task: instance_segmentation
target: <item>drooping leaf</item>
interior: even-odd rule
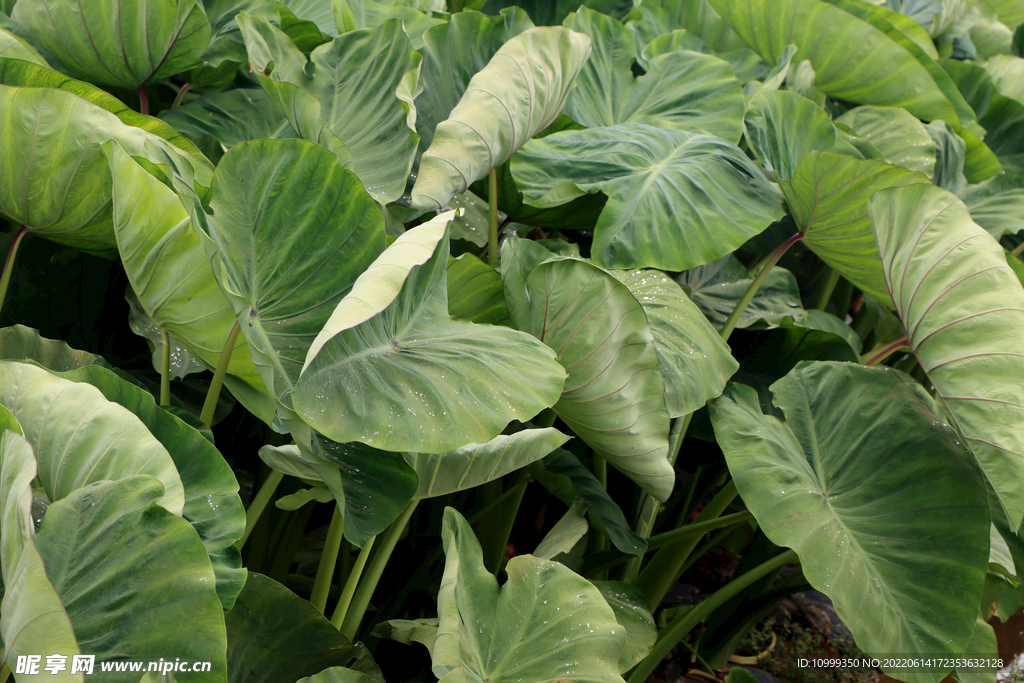
[[[209,369],[215,369],[235,319],[231,306],[218,285],[202,245],[193,229],[189,215],[176,194],[139,165],[119,146],[110,146],[108,172],[113,179],[114,229],[123,264],[132,287],[150,318],[170,334]],[[274,403],[262,381],[244,338],[239,334],[228,368],[224,386],[253,413],[268,423],[274,418]]]
[[[850,127],[857,135],[867,138],[884,156],[889,162],[912,171],[917,171],[931,178],[935,167],[935,144],[925,127],[906,110],[895,107],[862,106],[849,111],[836,119],[836,123],[842,123]]]
[[[704,406],[706,401],[719,395],[728,380],[739,367],[720,335],[677,283],[658,271],[612,271],[613,275],[629,289],[644,310],[653,335],[660,370],[666,382],[665,404],[671,418],[676,418],[686,415]]]
[[[973,120],[972,112],[953,90],[939,83],[941,69],[928,69],[930,58],[907,37],[898,43],[882,26],[902,36],[886,19],[868,9],[861,10],[871,14],[859,17],[833,4],[816,0],[707,0],[710,4],[749,45],[772,65],[788,43],[799,47],[794,62],[809,60],[816,74],[814,86],[828,95],[857,103],[902,107],[923,120],[943,119],[955,127]],[[885,69],[878,69],[877,64],[885,64]]]
[[[559,399],[565,374],[551,350],[529,335],[511,329],[450,319],[448,311],[446,281],[449,212],[401,235],[356,282],[351,293],[341,301],[310,349],[293,396],[295,408],[311,426],[337,442],[358,441],[384,450],[439,453],[493,438],[514,418],[524,422]]]
[[[496,479],[541,459],[566,442],[570,438],[553,428],[523,430],[510,435],[500,435],[483,444],[470,444],[443,454],[428,454],[404,453],[405,461],[416,471],[419,481],[415,497],[424,498],[439,496],[471,488]]]
[[[378,207],[354,174],[344,169],[333,154],[316,144],[300,140],[275,141],[261,140],[241,143],[223,157],[214,176],[209,202],[210,212],[195,210],[207,238],[203,242],[221,289],[227,295],[266,387],[287,406],[308,350],[340,300],[348,294],[357,278],[385,249],[384,220]],[[319,188],[331,188],[329,193],[319,192]]]
[[[501,325],[510,325],[510,319],[502,288],[500,275],[492,268],[471,254],[464,254],[449,262],[447,277],[448,309],[451,317],[469,320],[475,323],[483,323]]]
[[[674,483],[674,473],[667,460],[669,417],[665,407],[664,386],[654,340],[643,308],[626,286],[598,267],[574,258],[554,257],[536,265],[524,263],[520,247],[524,240],[507,240],[502,250],[502,277],[507,299],[518,301],[510,310],[515,327],[533,335],[552,348],[569,374],[559,400],[552,409],[587,444],[659,500],[667,500]]]
[[[577,498],[567,511],[544,537],[531,554],[535,557],[545,560],[552,560],[557,556],[570,553],[575,545],[586,536],[589,529],[585,515],[586,507],[581,498]]]
[[[587,515],[591,525],[607,536],[620,551],[635,555],[642,555],[647,549],[646,539],[635,533],[620,507],[610,497],[604,487],[587,467],[583,465],[577,457],[564,449],[558,448],[552,453],[530,465],[530,474],[551,493],[568,505],[577,497],[581,497],[588,507]]]
[[[654,126],[704,132],[738,143],[742,132],[743,100],[740,86],[727,62],[719,58],[690,51],[677,51],[650,57],[646,62],[646,74],[637,78],[632,74],[632,67],[637,58],[635,41],[627,28],[612,18],[585,8],[566,17],[566,26],[591,37],[593,49],[566,104],[566,114],[589,129],[629,122],[645,123]]]
[[[341,666],[364,674],[382,683],[383,679],[378,668],[362,644],[353,645],[313,606],[276,581],[260,574],[250,572],[245,587],[234,607],[224,618],[227,634],[228,682],[233,683],[275,683],[311,676],[330,667]]]
[[[452,508],[446,508],[441,532],[447,561],[438,599],[439,626],[432,653],[433,674],[439,678],[456,672],[450,680],[473,681],[496,680],[555,680],[562,677],[578,682],[621,681],[616,667],[627,636],[607,603],[594,586],[561,564],[526,555],[515,557],[507,565],[508,580],[501,586],[483,564],[480,545],[467,521]]]
[[[355,173],[372,196],[383,203],[396,199],[403,193],[418,142],[411,102],[417,91],[419,58],[412,48],[399,20],[390,20],[377,28],[348,32],[313,50],[308,59],[284,33],[264,19],[241,13],[237,20],[245,38],[251,64],[262,87],[278,104],[298,136],[329,148],[348,169]]]
[[[438,619],[435,617],[412,620],[395,619],[380,623],[374,627],[372,634],[378,637],[387,638],[410,646],[414,642],[422,644],[428,651],[432,651],[438,627]]]
[[[1006,261],[999,243],[971,220],[966,207],[954,196],[938,188],[924,185],[883,191],[871,200],[869,211],[882,256],[887,287],[908,336],[908,343],[988,478],[1013,526],[1024,516],[1024,437],[1013,427],[1024,415],[1024,388],[1015,379],[1024,367],[1024,289]]]
[[[129,326],[134,333],[145,338],[151,350],[153,368],[158,371],[162,371],[164,342],[160,329],[145,310],[138,297],[129,285],[126,289],[125,298],[129,305],[129,315],[128,322]],[[168,334],[168,340],[171,348],[168,369],[172,379],[181,379],[191,374],[203,372],[207,368],[172,337]]]
[[[984,483],[951,429],[944,425],[912,387],[914,381],[892,370],[837,363],[805,363],[771,386],[775,404],[785,413],[785,422],[763,413],[754,388],[733,384],[710,407],[716,435],[742,498],[772,542],[796,549],[807,581],[830,596],[843,622],[853,631],[858,647],[869,654],[895,649],[908,654],[963,652],[971,636],[988,560],[989,517]],[[900,671],[907,681],[939,681],[944,671]]]
[[[976,185],[970,185],[963,191],[961,198],[969,210],[972,220],[987,230],[996,240],[1005,234],[1015,234],[1024,229],[1024,177],[1004,174]]]
[[[206,135],[215,139],[226,151],[246,140],[294,138],[296,134],[274,101],[263,90],[239,88],[203,96],[182,106],[163,112],[160,118],[191,139]]]
[[[76,7],[60,0],[18,0],[11,17],[50,51],[79,78],[102,85],[131,89],[148,86],[195,65],[209,44],[211,33],[209,21],[200,0],[94,0]]]
[[[529,142],[512,161],[513,174],[527,202],[542,206],[559,204],[587,192],[602,192],[610,197],[595,227],[592,259],[605,268],[654,267],[679,271],[721,258],[783,215],[780,198],[766,178],[738,147],[717,137],[632,123],[605,128],[563,132]]]
[[[691,299],[717,330],[721,328],[753,280],[753,275],[731,254],[712,263],[689,270],[677,276],[677,280]],[[783,268],[776,266],[770,273],[737,322],[736,329],[743,329],[762,322],[770,327],[778,325],[786,318],[802,319],[804,313],[797,282],[792,273]]]
[[[20,434],[6,430],[0,437],[0,555],[0,565],[4,580],[4,608],[0,622],[0,636],[4,644],[7,665],[15,670],[18,655],[35,655],[44,652],[71,655],[81,654],[70,619],[53,584],[48,577],[35,537],[35,524],[32,514],[32,482],[38,472],[31,445]],[[84,675],[70,676],[66,671],[58,681],[84,683]]]
[[[0,183],[0,213],[13,223],[56,242],[94,253],[105,253],[116,247],[111,216],[111,185],[101,144],[113,139],[131,153],[138,154],[148,146],[157,146],[176,156],[181,154],[156,135],[123,123],[113,114],[62,89],[0,85],[0,143],[5,151]],[[7,59],[6,64],[23,65],[38,70],[42,67]]]
[[[359,443],[338,443],[314,433],[312,448],[315,456],[332,464],[340,470],[342,496],[336,491],[337,485],[332,478],[326,482],[335,492],[335,498],[343,510],[345,523],[344,536],[358,547],[364,547],[367,541],[384,531],[402,512],[417,493],[417,473],[405,460],[401,454],[381,450]]]
[[[650,606],[641,591],[634,586],[620,581],[595,581],[593,582],[614,612],[617,621],[626,631],[626,643],[619,661],[619,671],[624,673],[630,670],[650,652],[657,638],[657,630]]]
[[[534,26],[528,15],[518,7],[502,9],[499,16],[492,17],[475,11],[464,11],[453,14],[448,22],[430,29],[423,34],[424,46],[422,52],[421,76],[424,88],[415,101],[417,112],[416,129],[420,136],[420,150],[425,151],[431,144],[437,125],[446,120],[462,98],[473,76],[484,68],[499,49],[511,38]]]
[[[0,403],[12,413],[21,425],[38,461],[38,480],[51,501],[62,499],[82,487],[103,480],[119,480],[138,474],[150,475],[163,486],[158,503],[174,514],[181,515],[185,497],[183,486],[174,462],[167,451],[134,414],[118,404],[107,401],[101,392],[92,386],[63,379],[37,366],[4,360],[0,365]]]
[[[498,49],[487,65],[473,76],[461,98],[446,120],[437,124],[431,144],[423,156],[412,192],[412,207],[421,211],[436,210],[444,206],[452,196],[468,189],[470,184],[484,177],[491,169],[503,164],[528,140],[553,122],[560,113],[577,76],[590,53],[589,37],[564,28],[543,27],[526,30],[510,39]]]

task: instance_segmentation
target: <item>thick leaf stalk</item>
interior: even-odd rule
[[[747,307],[753,299],[773,268],[789,248],[803,237],[803,233],[796,233],[785,242],[769,254],[758,273],[726,321],[720,332],[723,339],[727,341]]]
[[[16,235],[10,247],[2,274],[0,277],[0,311],[6,298],[6,295],[18,250],[21,242],[28,231],[27,226],[22,226]]]

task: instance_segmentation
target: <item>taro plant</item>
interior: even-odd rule
[[[0,0],[0,212],[9,253],[0,280],[0,536],[2,680],[284,682],[434,680],[479,682],[644,681],[668,655],[718,676],[746,634],[784,597],[812,586],[828,595],[865,655],[883,656],[883,671],[906,682],[995,680],[994,618],[1006,619],[1024,607],[1024,384],[1024,147],[1024,1],[658,0],[572,2],[397,0]],[[696,602],[682,606],[671,596],[677,583],[702,582]],[[732,561],[712,581],[698,571],[725,553]]]

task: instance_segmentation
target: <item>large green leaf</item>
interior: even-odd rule
[[[773,543],[796,549],[807,582],[830,596],[843,622],[853,631],[858,647],[869,654],[899,652],[908,657],[934,655],[959,656],[970,640],[987,567],[990,523],[985,485],[954,432],[932,413],[913,380],[890,369],[870,369],[851,363],[803,363],[771,387],[775,405],[785,413],[785,422],[762,412],[755,389],[733,384],[710,406],[715,432],[741,496]],[[938,681],[946,673],[940,670],[902,672],[906,681]]]
[[[58,377],[39,367],[23,363],[4,361],[0,363],[0,403],[13,413],[37,456],[39,469],[38,480],[52,502],[66,497],[79,488],[103,480],[118,480],[137,474],[153,476],[164,487],[159,503],[172,513],[181,515],[185,498],[183,486],[174,462],[168,452],[133,413],[118,404],[107,401],[101,392],[94,387]]]
[[[206,135],[214,138],[226,151],[246,140],[291,138],[297,136],[287,119],[269,96],[263,90],[239,88],[204,96],[179,107],[163,112],[160,118],[191,139]]]
[[[978,121],[986,130],[984,142],[998,158],[1007,173],[1024,174],[1024,138],[1018,133],[1024,124],[1024,104],[999,93],[987,70],[972,63],[946,59],[942,63],[943,67],[950,75],[968,102],[978,114]]]
[[[493,438],[514,418],[524,422],[557,401],[566,375],[550,350],[530,335],[505,328],[450,319],[447,305],[446,268],[449,252],[447,226],[452,216],[451,211],[401,235],[356,282],[351,293],[341,301],[310,349],[293,396],[295,408],[311,426],[337,442],[358,441],[384,450],[439,453]]]
[[[589,36],[592,42],[592,54],[580,74],[577,87],[570,93],[565,112],[575,121],[589,128],[636,122],[662,127],[708,132],[738,144],[742,132],[741,123],[744,107],[742,91],[728,62],[713,56],[690,51],[675,51],[653,57],[647,62],[645,75],[635,78],[631,69],[638,56],[636,43],[628,28],[612,18],[585,8],[566,17],[566,26]]]
[[[67,91],[54,88],[0,86],[0,145],[5,151],[0,173],[0,213],[13,223],[56,242],[88,251],[104,253],[116,247],[111,220],[111,182],[102,148],[103,143],[113,139],[132,154],[154,145],[176,156],[181,154],[159,137],[134,126],[126,125],[115,115]],[[6,64],[22,64],[38,70],[42,67],[6,59]]]
[[[379,670],[362,644],[353,645],[313,606],[273,579],[251,572],[235,606],[225,617],[227,636],[228,682],[233,683],[280,683],[313,675],[329,667],[342,666],[365,674],[383,683]]]
[[[1024,229],[1024,177],[1004,174],[975,185],[968,186],[961,195],[962,200],[968,208],[973,221],[980,225],[997,239],[1006,234],[1015,234]]]
[[[215,368],[235,320],[232,308],[219,287],[188,213],[175,193],[141,167],[119,146],[110,146],[110,173],[113,180],[115,234],[124,267],[132,287],[150,318],[162,329],[169,333],[208,368]],[[274,414],[274,404],[265,387],[243,337],[239,336],[232,355],[224,385],[253,413],[269,424]]]
[[[72,348],[63,341],[44,339],[37,330],[22,325],[0,328],[0,360],[32,360],[53,371],[63,372],[94,364],[109,368],[109,364],[100,356]]]
[[[799,47],[793,63],[809,60],[816,74],[814,87],[831,96],[859,103],[902,107],[923,120],[943,119],[956,127],[974,119],[968,106],[950,99],[956,92],[948,92],[937,82],[935,70],[927,68],[926,63],[930,58],[908,39],[902,44],[877,25],[899,32],[879,14],[861,18],[827,2],[816,0],[707,0],[711,5],[751,47],[773,65],[789,43]],[[912,47],[921,53],[915,56]]]
[[[185,77],[191,88],[201,92],[229,87],[240,65],[244,63],[247,57],[243,38],[238,25],[235,19],[238,13],[244,11],[252,15],[262,16],[275,21],[279,19],[278,4],[273,0],[201,0],[210,24],[210,42],[201,56],[198,65],[186,73]]]
[[[0,438],[0,553],[0,566],[4,581],[4,607],[0,621],[0,636],[4,645],[7,665],[13,669],[19,655],[38,655],[42,653],[59,653],[69,656],[81,654],[70,619],[54,586],[47,576],[35,537],[35,524],[32,514],[32,482],[37,473],[36,462],[30,445],[23,437],[12,431],[5,431]],[[56,679],[64,683],[84,683],[84,675],[72,676],[65,672]]]
[[[68,0],[18,0],[11,17],[59,59],[69,70],[82,79],[102,85],[133,89],[152,84],[195,65],[210,42],[210,24],[200,0],[91,0],[87,3],[73,3]]]
[[[471,488],[496,479],[541,459],[566,442],[570,438],[553,428],[523,430],[510,435],[500,435],[483,444],[470,444],[443,454],[404,453],[405,460],[418,474],[417,498],[435,497]]]
[[[449,683],[483,683],[494,680],[515,680],[552,681],[563,678],[580,683],[623,681],[618,674],[618,662],[627,634],[596,587],[561,564],[526,555],[513,558],[507,565],[508,580],[499,588],[496,578],[483,565],[481,548],[467,521],[451,507],[445,509],[442,531],[446,562],[438,599],[439,625],[432,652],[433,674]]]
[[[49,66],[44,58],[27,42],[6,30],[0,29],[0,58],[27,61],[34,64],[49,68]]]
[[[421,66],[423,92],[418,95],[415,102],[417,113],[416,128],[420,136],[420,150],[425,151],[432,142],[436,126],[448,118],[463,96],[473,76],[484,68],[505,42],[533,26],[529,16],[519,7],[502,9],[500,16],[491,17],[474,11],[464,11],[453,14],[449,21],[424,33],[423,60]]]
[[[1008,265],[1002,248],[984,229],[972,222],[967,209],[956,197],[934,186],[917,186],[884,191],[872,198],[869,211],[884,263],[885,278],[897,312],[907,331],[908,343],[989,480],[1013,527],[1024,517],[1024,435],[1016,427],[1024,417],[1024,388],[1018,380],[1024,365],[1024,289]]]
[[[804,236],[802,241],[821,258],[864,292],[884,302],[889,301],[878,250],[870,225],[867,210],[869,198],[879,190],[915,184],[929,184],[924,175],[879,161],[855,158],[847,155],[821,151],[816,151],[809,154],[800,165],[792,181],[781,183],[797,226]]]
[[[140,129],[157,136],[186,152],[193,158],[193,164],[199,172],[201,166],[213,167],[210,163],[199,151],[194,144],[169,125],[157,118],[141,114],[127,107],[124,103],[100,88],[83,81],[76,80],[54,70],[19,60],[0,58],[0,83],[13,86],[44,87],[58,88],[72,93],[113,114],[125,125]]]
[[[836,122],[849,126],[856,134],[869,140],[885,157],[889,162],[907,169],[919,172],[931,178],[935,165],[935,144],[922,123],[904,109],[893,107],[862,106],[854,109],[837,118]]]
[[[215,578],[205,549],[192,526],[155,503],[164,491],[160,483],[149,476],[119,476],[117,481],[99,481],[51,503],[35,537],[49,578],[62,601],[81,649],[102,661],[139,661],[178,658],[212,663],[210,672],[183,672],[176,674],[179,681],[223,682],[226,670],[224,613],[215,589]],[[137,681],[138,673],[104,673],[104,679],[116,683]]]
[[[222,158],[214,175],[208,213],[199,206],[195,212],[208,239],[202,240],[221,289],[229,299],[263,381],[272,394],[287,405],[309,348],[340,300],[386,246],[382,212],[354,174],[344,169],[335,156],[315,143],[300,140],[260,140],[238,144]]]
[[[238,493],[239,484],[229,465],[213,445],[198,431],[168,411],[158,407],[148,392],[118,377],[107,369],[94,365],[53,374],[72,381],[87,383],[99,389],[106,400],[124,407],[141,420],[151,433],[167,450],[173,461],[184,488],[184,504],[181,515],[195,528],[207,550],[217,578],[217,590],[225,609],[229,610],[244,583],[245,574],[235,542],[242,536],[245,528],[245,511]]]
[[[579,496],[587,506],[587,513],[591,526],[606,534],[619,551],[635,555],[642,555],[647,549],[646,539],[635,533],[620,507],[609,496],[604,486],[576,456],[563,449],[559,448],[550,454],[530,465],[530,474],[553,495],[569,506]]]
[[[631,271],[612,271],[613,275],[629,289],[644,310],[653,335],[660,370],[665,380],[665,404],[671,418],[681,417],[701,408],[710,399],[719,395],[728,380],[740,366],[721,336],[677,283],[658,271],[635,270]]]
[[[413,50],[399,20],[391,20],[376,28],[348,32],[313,50],[308,59],[284,33],[265,19],[242,13],[237,18],[249,52],[249,60],[262,87],[278,104],[299,136],[327,147],[356,175],[375,199],[384,203],[398,198],[404,191],[418,141],[414,128],[415,114],[410,103],[417,92],[419,57]]]
[[[665,390],[654,339],[643,308],[626,286],[605,271],[585,261],[557,256],[535,265],[527,261],[532,257],[523,246],[524,240],[507,240],[502,251],[502,275],[507,299],[520,302],[509,309],[516,327],[537,337],[554,350],[569,375],[554,410],[588,445],[659,500],[667,500],[674,483],[674,472],[667,460],[669,415],[665,407]]]
[[[412,208],[422,211],[441,209],[454,195],[467,190],[470,184],[486,176],[491,169],[502,165],[526,142],[553,122],[560,113],[577,76],[590,53],[590,38],[560,26],[529,29],[513,37],[498,49],[487,65],[473,76],[461,98],[446,120],[437,124],[430,147],[424,152],[412,194]]]
[[[587,192],[602,192],[610,197],[596,225],[592,256],[597,264],[610,268],[654,267],[669,270],[682,270],[706,263],[729,253],[783,215],[780,196],[753,162],[735,145],[718,137],[633,123],[604,128],[563,132],[529,142],[512,161],[513,174],[528,203],[556,205]]]

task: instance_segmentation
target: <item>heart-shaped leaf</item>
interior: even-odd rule
[[[933,414],[910,378],[888,369],[870,369],[851,363],[803,363],[771,387],[775,403],[785,414],[785,422],[763,413],[755,389],[733,384],[710,407],[716,434],[740,494],[771,541],[797,550],[807,581],[830,596],[843,622],[853,631],[859,649],[871,654],[895,649],[909,657],[941,653],[958,657],[970,640],[987,567],[990,523],[985,484],[954,432]],[[939,681],[945,671],[902,671],[907,681]]]
[[[210,42],[211,27],[200,0],[91,0],[83,5],[66,0],[18,0],[11,17],[59,59],[73,73],[84,80],[107,86],[134,89],[155,83],[195,65]]]
[[[467,521],[451,507],[445,509],[442,531],[446,562],[438,599],[439,625],[432,653],[433,672],[439,679],[448,676],[447,681],[524,680],[555,680],[560,678],[591,683],[600,681],[619,682],[618,660],[627,636],[597,588],[562,565],[528,555],[514,557],[507,565],[508,580],[499,588],[496,578],[483,565],[481,548]]]
[[[197,206],[195,214],[208,239],[202,240],[221,289],[228,297],[264,383],[276,398],[289,405],[288,394],[293,390],[308,349],[342,297],[348,294],[357,278],[386,247],[383,214],[354,174],[344,169],[333,153],[313,143],[300,140],[261,140],[238,144],[221,159],[214,177],[209,201],[210,213]],[[316,188],[332,188],[329,193],[318,192]]]
[[[705,132],[738,143],[741,135],[744,103],[740,85],[728,63],[719,58],[690,51],[673,51],[646,59],[645,75],[635,78],[631,68],[638,57],[636,42],[628,29],[613,18],[583,7],[566,18],[566,26],[591,37],[593,49],[566,104],[566,114],[589,129],[630,122],[644,123],[655,126]]]
[[[358,441],[384,450],[439,453],[493,438],[513,419],[524,421],[558,401],[565,375],[550,349],[529,335],[511,329],[450,319],[447,302],[446,267],[449,253],[447,229],[451,211],[403,234],[358,278],[350,294],[341,301],[311,347],[293,396],[294,407],[313,428],[339,443]]]
[[[529,142],[511,162],[514,176],[528,203],[554,206],[587,192],[602,192],[610,197],[596,225],[592,257],[597,264],[609,268],[655,267],[670,270],[684,270],[722,257],[783,216],[781,198],[761,172],[738,147],[718,137],[632,123],[603,128],[563,132]]]
[[[955,196],[931,185],[884,190],[872,198],[869,211],[884,265],[885,278],[893,303],[907,333],[908,343],[984,471],[1013,527],[1024,517],[1024,436],[1015,427],[1024,417],[1024,388],[1017,379],[1024,368],[1024,290],[1013,271],[1007,265],[1003,250],[987,232],[972,221],[966,208]]]
[[[526,30],[507,41],[494,55],[485,67],[474,75],[461,98],[446,120],[437,125],[432,143],[423,156],[412,192],[412,207],[422,212],[440,209],[455,195],[468,189],[470,184],[486,176],[490,170],[503,164],[528,140],[551,124],[560,113],[577,76],[590,53],[590,38],[562,27],[544,27]]]

